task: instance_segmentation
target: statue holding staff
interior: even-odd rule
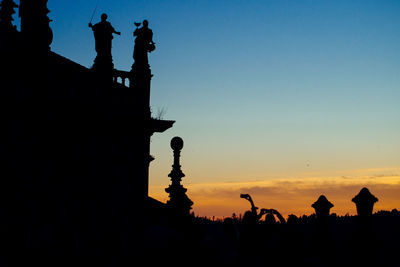
[[[95,39],[95,47],[97,54],[97,58],[107,59],[111,59],[112,61],[112,52],[111,54],[112,44],[113,34],[115,34],[120,35],[121,33],[116,31],[113,27],[110,22],[107,21],[108,15],[103,13],[101,16],[101,21],[93,26],[91,22],[90,21],[89,26],[93,30]]]

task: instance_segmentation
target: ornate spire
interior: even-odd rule
[[[49,50],[53,39],[53,33],[50,27],[50,23],[51,21],[48,16],[49,10],[47,7],[48,0],[20,0],[20,10],[19,15],[21,18],[21,32],[24,36],[24,38],[28,41],[28,45],[41,49]]]
[[[16,13],[14,9],[18,7],[18,5],[12,0],[3,0],[0,4],[0,30],[4,32],[7,32],[16,31],[16,29],[14,25],[13,27],[12,21],[14,20],[12,16]]]
[[[180,159],[180,153],[183,146],[183,140],[179,137],[174,137],[171,141],[171,147],[174,153],[174,163],[172,166],[172,172],[168,175],[171,179],[171,185],[164,190],[169,194],[170,201],[167,201],[167,205],[173,209],[177,214],[182,215],[189,215],[191,207],[193,203],[186,194],[187,189],[180,184],[181,180],[185,176],[181,170]]]

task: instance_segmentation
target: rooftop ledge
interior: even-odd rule
[[[176,121],[168,120],[163,120],[152,118],[151,121],[151,125],[150,125],[152,132],[157,132],[161,133],[172,127],[175,122]]]

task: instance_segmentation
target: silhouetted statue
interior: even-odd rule
[[[95,61],[95,65],[102,64],[101,68],[102,66],[107,68],[113,66],[112,61],[112,44],[113,34],[121,35],[121,33],[115,30],[111,23],[107,21],[108,15],[103,13],[101,16],[101,21],[93,26],[92,23],[89,23],[89,27],[93,29],[95,40],[95,47],[97,54]]]
[[[241,231],[239,237],[239,260],[241,264],[246,264],[249,266],[256,264],[258,261],[258,257],[259,241],[259,234],[258,223],[259,219],[256,211],[256,207],[252,204],[252,209],[245,212],[242,219],[242,226]],[[241,197],[248,200],[252,203],[251,197],[247,194],[241,194]]]
[[[3,0],[0,4],[0,31],[5,32],[16,32],[16,28],[12,23],[13,20],[12,15],[16,13],[14,9],[19,6],[12,0]]]
[[[134,32],[133,35],[136,37],[135,42],[133,57],[135,62],[134,64],[137,64],[141,66],[148,66],[148,52],[151,52],[155,50],[155,44],[153,41],[153,34],[152,30],[148,27],[148,22],[149,21],[145,20],[143,22],[143,26],[139,29],[140,23],[134,23],[137,27]]]
[[[241,194],[240,197],[249,201],[251,205],[251,217],[258,222],[258,220],[265,214],[261,212],[258,215],[257,209],[258,211],[258,207],[255,206],[251,196],[248,194]],[[250,215],[248,212],[248,216],[250,219]]]
[[[279,221],[281,224],[285,224],[286,222],[286,220],[284,218],[277,210],[273,209],[261,209],[260,213],[261,215],[266,214],[265,221],[267,223],[272,224],[276,223],[275,215],[279,220]]]
[[[181,180],[185,176],[181,170],[180,159],[180,153],[182,148],[184,144],[183,140],[179,137],[174,137],[171,141],[170,145],[173,150],[174,154],[174,162],[172,170],[168,176],[171,178],[171,185],[164,190],[169,194],[169,198],[171,198],[167,201],[167,205],[171,208],[176,215],[189,215],[193,203],[186,194],[187,189],[180,184]]]
[[[273,209],[261,209],[260,214],[266,214],[265,219],[260,224],[260,229],[257,234],[259,240],[258,245],[257,251],[261,254],[268,253],[268,255],[273,255],[273,257],[268,257],[268,266],[279,266],[281,260],[287,252],[285,249],[285,244],[286,221],[283,217],[277,210]]]

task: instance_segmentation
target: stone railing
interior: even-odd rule
[[[129,87],[131,82],[131,72],[116,70],[114,70],[113,75],[113,81],[117,83],[119,83],[125,86]]]

